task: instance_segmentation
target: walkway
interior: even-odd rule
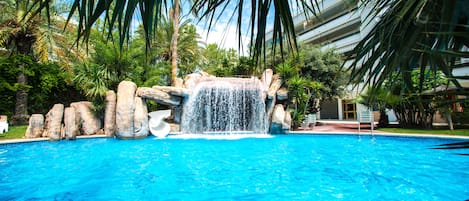
[[[299,128],[295,131],[303,131],[320,132],[341,133],[358,133],[358,122],[356,121],[351,121],[329,120],[318,120],[315,126],[309,125],[311,126],[306,128],[302,127]],[[360,128],[360,133],[371,133],[371,124],[369,123],[361,123]],[[375,122],[374,127],[376,129],[377,122]],[[380,131],[373,130],[373,133],[378,132]]]

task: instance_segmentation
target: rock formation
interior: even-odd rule
[[[199,83],[213,80],[214,76],[208,74],[204,72],[197,72],[186,76],[184,80],[178,79],[175,86],[169,86],[137,87],[135,83],[128,81],[123,81],[119,84],[116,95],[113,90],[106,93],[104,117],[104,129],[100,118],[93,112],[91,103],[86,101],[76,102],[71,104],[64,110],[63,104],[57,104],[50,110],[45,119],[41,114],[35,114],[31,116],[29,126],[25,135],[26,138],[43,137],[49,137],[50,140],[57,140],[61,139],[62,118],[64,123],[62,131],[64,139],[74,139],[79,135],[90,135],[104,132],[108,136],[116,136],[120,138],[139,138],[147,136],[149,132],[148,112],[146,100],[152,100],[160,104],[168,106],[173,109],[172,113],[175,115],[171,118],[175,124],[171,124],[171,132],[178,131],[181,117],[184,112],[183,109],[184,101],[190,96],[192,91]],[[268,69],[262,74],[260,85],[261,83],[262,95],[265,102],[265,109],[271,133],[284,133],[290,129],[291,125],[291,116],[289,112],[285,111],[283,107],[284,101],[288,99],[288,92],[286,88],[281,88],[283,83],[278,73],[274,75],[272,69]]]
[[[86,101],[82,101],[80,102],[75,102],[70,104],[70,106],[74,108],[78,119],[79,125],[81,125],[80,130],[80,134],[85,135],[90,135],[97,134],[100,130],[102,127],[100,118],[93,112],[92,108],[93,106],[91,102]]]
[[[44,115],[40,114],[32,114],[29,120],[29,126],[28,126],[26,131],[25,138],[36,138],[41,137],[42,133],[43,135],[44,127]]]
[[[117,99],[116,95],[114,91],[111,90],[106,93],[105,105],[104,124],[104,131],[105,135],[110,136],[114,136],[116,131],[116,103]]]
[[[158,103],[165,105],[173,106],[177,106],[181,104],[181,97],[177,96],[171,95],[169,93],[153,88],[143,87],[139,87],[137,91],[137,96],[138,96],[156,101]]]
[[[70,140],[71,140],[75,139],[78,134],[79,136],[78,122],[77,115],[76,117],[76,112],[74,107],[66,107],[64,111],[64,135],[65,139]]]
[[[288,90],[285,88],[280,88],[277,92],[277,100],[282,101],[287,100],[288,98]]]
[[[122,138],[134,138],[134,122],[135,100],[135,94],[137,87],[135,83],[128,81],[122,81],[118,86],[117,96],[116,113],[116,136]]]
[[[140,97],[135,97],[135,102],[134,123],[134,138],[141,138],[146,137],[149,133],[149,126],[148,122],[149,122],[146,102]]]
[[[261,78],[261,80],[265,89],[268,90],[272,82],[273,77],[273,73],[272,69],[267,69],[262,73]]]
[[[64,110],[64,105],[62,104],[55,104],[50,111],[46,114],[45,121],[45,127],[43,135],[43,137],[49,137],[50,142],[51,141],[56,141],[61,139],[61,134],[62,122]]]
[[[279,75],[277,75],[277,74],[273,76],[273,80],[272,83],[269,88],[268,93],[268,99],[272,99],[276,96],[277,92],[280,88],[282,85],[282,80]]]
[[[272,119],[270,127],[270,133],[275,134],[281,134],[285,133],[284,128],[285,115],[285,111],[283,105],[279,104],[278,103],[275,107],[274,111],[272,115]]]

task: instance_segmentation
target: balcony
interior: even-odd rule
[[[335,19],[314,29],[304,33],[298,37],[298,41],[302,41],[306,43],[312,43],[316,44],[339,37],[346,34],[356,32],[354,31],[359,30],[361,22],[360,14],[357,12],[350,12]]]

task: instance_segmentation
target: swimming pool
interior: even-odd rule
[[[442,144],[463,142],[465,140],[426,138],[339,135],[288,135],[269,138],[251,138],[231,140],[183,139],[159,139],[150,137],[142,140],[118,140],[109,138],[54,142],[41,142],[0,145],[0,200],[261,200],[462,200],[469,199],[469,162],[468,149],[432,149]]]

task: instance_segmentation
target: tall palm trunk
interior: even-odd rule
[[[174,0],[172,20],[173,24],[173,31],[171,49],[172,47],[171,60],[171,67],[172,65],[171,74],[171,82],[172,86],[176,86],[177,70],[177,60],[178,56],[177,47],[178,42],[179,24],[179,15],[180,11],[179,4],[179,0]]]
[[[27,76],[25,73],[25,65],[21,64],[19,67],[19,71],[17,77],[17,82],[20,86],[16,94],[15,113],[12,117],[10,123],[13,125],[24,125],[28,123],[29,116],[27,111],[28,107],[28,91],[27,87],[28,81]],[[27,32],[20,35],[16,38],[17,50],[19,54],[25,55],[29,55],[32,50],[32,46],[35,40],[34,35]]]

